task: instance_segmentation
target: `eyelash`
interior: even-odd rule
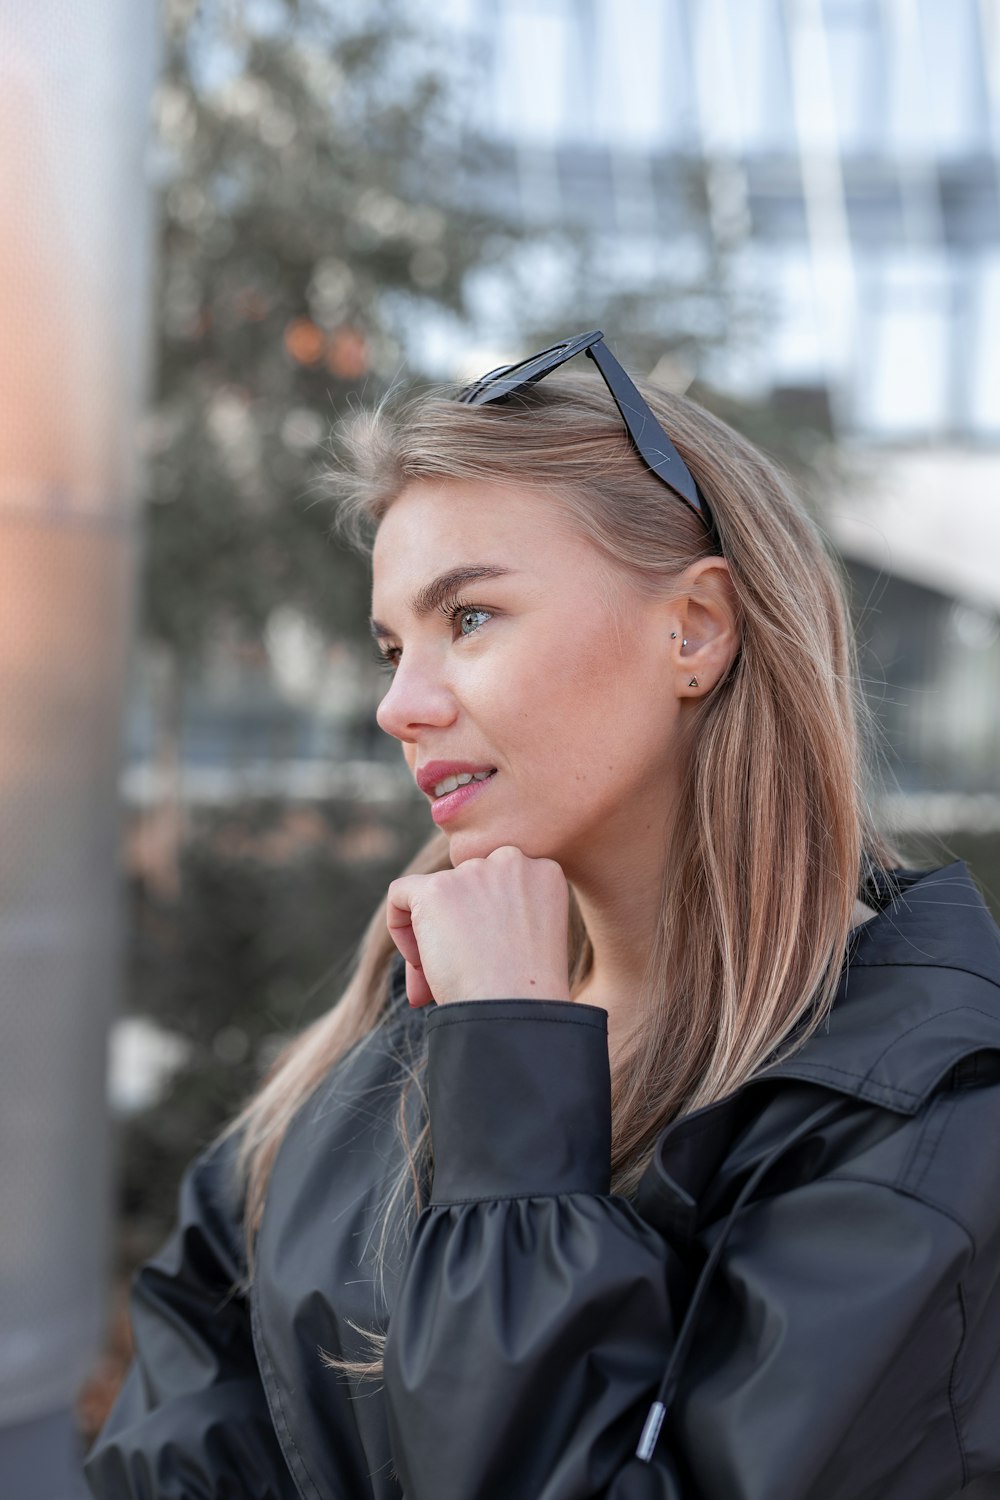
[[[452,625],[461,615],[471,612],[490,615],[491,611],[457,598],[439,605],[439,610]],[[376,646],[375,657],[376,661],[385,672],[393,673],[398,665],[393,659],[393,654],[401,648],[394,647],[382,648]]]

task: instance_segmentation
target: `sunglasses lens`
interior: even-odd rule
[[[468,403],[477,395],[491,386],[494,381],[511,370],[514,366],[508,365],[503,365],[489,372],[463,388],[458,397],[459,400]]]
[[[466,404],[478,404],[486,400],[495,400],[540,378],[563,362],[566,356],[564,352],[575,340],[565,340],[517,364],[498,367],[465,388],[459,395],[458,399]]]

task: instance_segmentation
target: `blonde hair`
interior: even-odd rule
[[[842,569],[785,476],[747,440],[693,401],[638,380],[643,395],[686,462],[711,508],[735,594],[741,643],[729,670],[699,704],[682,770],[681,801],[665,866],[651,956],[639,1002],[639,1025],[615,1070],[612,1085],[612,1192],[630,1196],[666,1123],[736,1090],[777,1051],[796,1048],[823,1020],[837,990],[856,899],[867,887],[870,871],[902,862],[876,828],[868,802],[866,762],[877,741],[860,685]],[[334,530],[368,556],[381,519],[405,486],[422,481],[501,482],[545,491],[600,553],[610,572],[645,598],[663,597],[680,571],[713,551],[705,526],[639,459],[606,389],[596,376],[560,373],[501,403],[469,408],[440,390],[353,415],[340,429],[338,465],[330,480],[335,506]],[[242,1185],[249,1275],[271,1165],[293,1117],[338,1059],[386,1020],[392,945],[383,900],[360,939],[351,976],[338,1003],[292,1042],[225,1133],[241,1130],[236,1169]],[[382,1221],[379,1264],[396,1198],[407,1201],[406,1228],[418,1212],[431,1149],[427,1119],[414,1142],[406,1137],[404,1096],[398,1113],[407,1160]],[[593,953],[571,890],[568,947],[571,989],[586,976]],[[435,830],[404,873],[449,869],[448,840]],[[323,1358],[353,1375],[378,1374],[382,1363]],[[408,1080],[423,1088],[419,1063]],[[385,1336],[366,1332],[376,1350]]]

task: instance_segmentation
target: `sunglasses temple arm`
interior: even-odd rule
[[[700,514],[709,526],[713,524],[705,503],[688,468],[631,379],[603,341],[599,341],[585,351],[596,364],[640,453],[647,465]],[[648,423],[656,436],[655,448],[647,442],[637,429],[636,416],[644,423]]]

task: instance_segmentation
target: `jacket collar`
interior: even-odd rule
[[[865,895],[878,914],[851,932],[840,982],[828,1019],[794,1054],[764,1069],[735,1093],[671,1122],[661,1134],[636,1194],[638,1212],[681,1241],[694,1233],[700,1196],[719,1172],[741,1124],[760,1110],[759,1089],[794,1079],[912,1116],[950,1070],[983,1051],[1000,1051],[1000,932],[962,860],[931,872],[900,868],[879,874]],[[790,1129],[800,1115],[800,1103],[788,1111]]]
[[[1000,1050],[1000,932],[962,859],[933,871],[902,869],[879,873],[866,895],[878,914],[851,933],[840,983],[828,1020],[790,1057],[761,1072],[755,1082],[785,1078],[809,1081],[908,1114],[914,1113],[947,1073],[965,1058],[984,1050]]]

